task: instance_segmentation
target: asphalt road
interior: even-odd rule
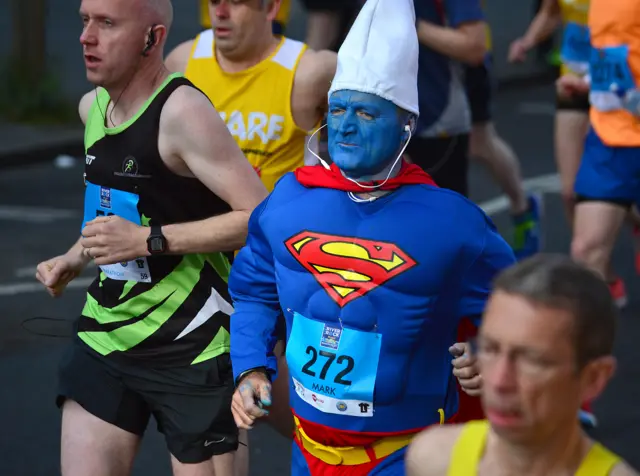
[[[84,290],[93,270],[80,277],[60,300],[51,300],[34,281],[35,265],[42,260],[63,252],[73,243],[79,233],[83,187],[81,160],[70,168],[57,168],[51,161],[31,168],[0,171],[0,347],[0,476],[48,476],[59,474],[59,440],[60,416],[54,404],[57,362],[68,340],[72,320],[78,315],[84,300]],[[530,185],[547,190],[545,205],[546,218],[545,241],[547,250],[565,252],[569,245],[569,235],[553,176],[555,169],[552,156],[552,91],[547,85],[531,89],[505,93],[499,96],[496,109],[498,128],[521,155],[523,172]],[[640,310],[640,298],[633,295],[639,283],[633,268],[631,236],[625,232],[615,252],[615,268],[626,279],[631,303],[622,316],[616,350],[620,363],[617,375],[604,396],[595,406],[601,424],[595,436],[640,468],[640,454],[636,450],[640,435],[640,414],[635,409],[640,393],[640,371],[635,363],[640,324],[637,315]],[[276,476],[287,474],[288,443],[268,428],[255,428],[251,435],[251,475]],[[471,179],[472,197],[491,211],[501,231],[509,233],[509,220],[498,190],[484,170],[474,166]],[[161,476],[170,475],[164,442],[151,423],[133,474]],[[41,336],[52,333],[63,337]]]

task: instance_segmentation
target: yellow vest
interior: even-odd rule
[[[282,0],[280,8],[275,20],[277,22],[284,28],[287,25],[289,17],[291,4],[291,0]],[[211,28],[211,22],[208,8],[209,4],[209,0],[200,0],[200,23],[203,28]]]
[[[490,26],[488,20],[485,15],[485,21],[486,25],[485,30],[485,46],[487,53],[491,53],[492,51],[492,35]],[[487,1],[483,0],[481,2],[481,7],[484,13],[485,11],[486,13],[486,2]]]
[[[310,132],[295,125],[291,105],[291,96],[295,74],[301,57],[307,48],[303,43],[283,37],[272,55],[256,65],[238,73],[227,73],[220,68],[215,55],[213,30],[206,30],[196,37],[184,75],[207,95],[222,117],[230,132],[249,161],[260,176],[266,188],[270,191],[281,176],[305,164],[305,157],[311,163],[316,161],[307,151],[306,143]],[[317,149],[317,133],[311,148]]]
[[[476,476],[478,472],[478,467],[483,455],[489,430],[489,421],[475,421],[465,424],[451,454],[448,476]],[[615,465],[621,462],[621,458],[611,452],[598,443],[594,443],[575,474],[575,476],[608,476]]]
[[[590,0],[560,0],[561,15],[564,23],[571,22],[586,26],[588,23],[588,15]]]

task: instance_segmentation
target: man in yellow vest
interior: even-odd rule
[[[335,74],[337,57],[333,51],[312,51],[304,44],[273,33],[272,22],[278,18],[282,3],[288,8],[289,0],[250,0],[239,2],[232,0],[213,0],[208,3],[212,28],[204,31],[195,38],[176,47],[165,60],[169,70],[181,72],[208,96],[225,121],[230,132],[270,192],[281,176],[303,165],[316,163],[316,159],[307,149],[317,149],[318,133],[311,138],[313,131],[317,129],[325,113],[330,82]],[[274,404],[271,408],[269,420],[281,433],[291,437],[293,432],[293,420],[288,405],[288,375],[281,343],[274,350],[279,359],[279,377],[274,383]],[[287,335],[283,320],[276,339],[282,343]]]
[[[414,440],[406,456],[407,476],[463,476],[505,474],[544,476],[555,474],[574,474],[578,476],[638,476],[622,459],[588,437],[582,430],[575,416],[581,404],[600,396],[613,374],[616,363],[612,353],[615,334],[617,311],[607,286],[596,274],[561,255],[539,254],[505,270],[496,280],[493,293],[487,305],[474,354],[482,384],[482,398],[487,420],[458,425],[431,427]]]
[[[281,176],[305,164],[316,163],[315,157],[307,152],[307,143],[312,133],[318,126],[326,109],[328,89],[336,67],[336,54],[328,51],[311,51],[303,43],[272,34],[272,23],[279,13],[281,0],[249,0],[241,2],[230,0],[215,0],[208,3],[212,28],[201,33],[197,37],[178,46],[167,58],[166,63],[170,70],[182,72],[209,97],[227,124],[228,129],[270,192]],[[313,143],[308,146],[315,149],[318,145]]]
[[[274,34],[283,34],[289,20],[291,5],[291,0],[281,0],[281,5],[277,15],[272,25]],[[210,0],[200,0],[200,11],[199,13],[201,26],[205,29],[208,29],[212,27],[211,20],[209,13],[209,6]]]

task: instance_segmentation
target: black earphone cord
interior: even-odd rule
[[[149,52],[156,44],[156,40],[154,28],[158,25],[156,24],[152,24],[148,32],[146,44],[141,54],[143,57],[147,57]],[[140,63],[138,62],[134,71],[128,81],[126,85],[122,90],[113,104],[108,120],[110,121],[112,126],[115,126],[112,115],[117,104],[124,93],[137,73]],[[109,128],[107,121],[107,117],[106,113],[112,100],[110,99],[108,104],[107,102],[106,110],[102,111],[98,98],[97,88],[95,88],[96,103],[99,109],[101,114],[104,118],[105,126]]]

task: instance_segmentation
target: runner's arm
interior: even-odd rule
[[[185,73],[193,45],[194,40],[190,40],[180,44],[169,53],[165,60],[165,65],[168,70],[172,72],[176,72]]]
[[[278,317],[281,311],[277,290],[272,250],[261,226],[261,220],[268,205],[268,198],[254,210],[249,221],[247,242],[235,258],[228,281],[230,295],[233,300],[234,312],[231,318],[231,357],[233,369],[234,381],[245,372],[252,369],[265,368],[273,381],[276,377],[277,369],[276,360],[272,352],[275,342],[274,334]]]
[[[484,59],[486,52],[485,42],[486,26],[484,22],[470,22],[454,28],[440,26],[424,20],[419,20],[418,25],[418,35],[420,43],[449,58],[473,65],[481,64]]]
[[[504,269],[516,263],[512,249],[500,235],[491,221],[482,213],[481,222],[474,217],[467,220],[467,233],[472,237],[466,251],[463,255],[465,260],[462,264],[460,299],[457,308],[457,318],[467,317],[475,320],[475,324],[479,326],[485,306],[491,292],[492,283],[496,276]]]
[[[249,217],[252,211],[267,195],[267,191],[257,175],[233,139],[221,118],[206,96],[194,88],[180,87],[172,94],[163,109],[160,122],[161,143],[167,144],[167,153],[184,163],[190,173],[230,206],[232,212],[195,222],[165,225],[162,229],[167,241],[168,252],[172,254],[183,254],[238,250],[244,245]]]
[[[469,64],[482,64],[486,54],[486,26],[481,8],[478,0],[451,0],[443,3],[447,8],[442,12],[446,17],[448,26],[442,26],[426,20],[426,16],[421,17],[421,8],[418,4],[416,12],[418,17],[417,28],[419,41],[422,45],[450,58]]]
[[[440,476],[447,473],[451,451],[455,441],[459,435],[461,426],[457,425],[445,425],[443,426],[435,426],[428,428],[417,435],[410,445],[405,456],[406,476]]]
[[[71,247],[64,255],[70,262],[74,263],[83,268],[87,266],[92,259],[85,253],[86,249],[82,246],[81,241],[84,238],[81,236]]]
[[[522,40],[526,48],[530,50],[541,42],[549,38],[560,25],[562,21],[561,11],[558,0],[543,0],[540,9],[531,22],[525,34],[523,35]]]
[[[301,58],[296,73],[292,95],[292,106],[295,123],[302,129],[309,130],[316,128],[326,113],[328,106],[328,93],[332,80],[335,75],[337,63],[337,56],[335,52],[325,50],[319,51],[307,50]]]
[[[336,72],[337,64],[337,55],[334,51],[325,50],[316,52],[313,65],[310,69],[310,77],[313,78],[312,91],[316,98],[317,107],[319,118],[322,119],[328,110],[328,92]]]
[[[96,90],[94,89],[84,94],[79,103],[78,112],[83,124],[87,125],[86,124],[90,109],[97,96]]]

